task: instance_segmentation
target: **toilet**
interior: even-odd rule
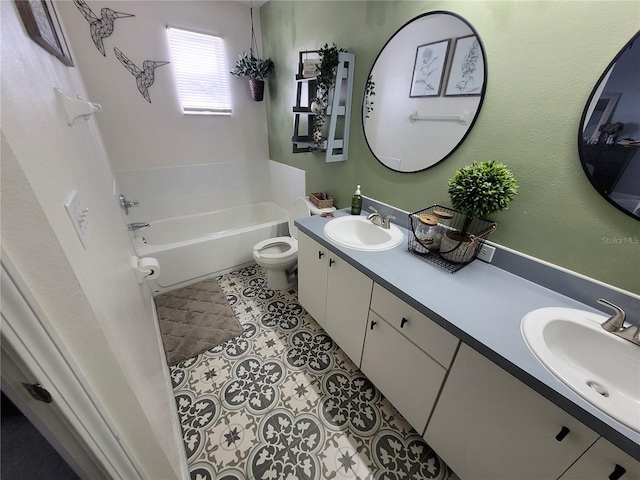
[[[324,209],[318,209],[305,198],[300,197],[296,199],[289,211],[289,236],[284,236],[267,239],[260,242],[254,246],[252,254],[255,262],[267,271],[267,286],[273,290],[287,290],[296,284],[296,270],[298,254],[297,229],[294,224],[295,220],[315,214],[319,214],[335,210],[335,207]]]

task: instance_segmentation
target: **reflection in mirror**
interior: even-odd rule
[[[582,117],[579,139],[579,147],[581,160],[584,171],[594,187],[612,204],[629,215],[640,220],[640,31],[621,51],[608,67],[600,79],[590,97]]]
[[[481,107],[486,86],[486,60],[482,44],[477,34],[467,22],[456,14],[438,11],[424,14],[408,22],[394,34],[379,54],[370,72],[363,104],[363,122],[365,137],[371,151],[382,164],[393,170],[401,172],[417,172],[432,166],[448,157],[462,142],[472,127]]]

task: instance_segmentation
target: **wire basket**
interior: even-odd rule
[[[459,212],[450,208],[435,204],[425,209],[409,214],[409,227],[410,233],[408,241],[408,250],[424,258],[428,261],[452,273],[456,272],[477,258],[485,239],[497,228],[496,223],[483,218],[472,219],[466,227],[466,237],[462,237],[461,232],[465,226],[466,216]],[[434,215],[434,212],[442,214],[450,219],[438,222],[434,238],[420,238],[416,234],[420,222],[419,217],[423,215]]]

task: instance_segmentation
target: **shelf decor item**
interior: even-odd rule
[[[318,110],[313,118],[313,140],[316,145],[320,145],[323,139],[323,135],[322,131],[325,123],[328,108],[330,101],[330,92],[335,87],[336,79],[336,72],[339,62],[339,53],[347,51],[342,48],[338,48],[335,43],[330,46],[326,42],[319,52],[320,61],[317,67],[316,83],[316,94],[312,101]]]
[[[408,250],[422,257],[427,261],[451,273],[458,271],[476,258],[482,246],[483,242],[496,228],[495,222],[477,217],[468,222],[466,215],[453,209],[436,204],[421,210],[409,214],[409,227]],[[447,235],[459,233],[466,226],[466,242],[455,241],[448,243]],[[426,227],[430,227],[433,223],[437,223],[433,232],[425,234]]]
[[[251,24],[251,42],[249,51],[242,52],[236,61],[235,67],[230,73],[237,77],[249,77],[249,85],[252,99],[255,101],[262,101],[264,96],[264,82],[275,66],[270,58],[264,59],[260,58],[254,31],[253,20],[253,7],[250,8]]]

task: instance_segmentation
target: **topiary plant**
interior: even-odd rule
[[[497,211],[505,209],[517,192],[517,183],[511,172],[504,164],[492,161],[476,162],[458,169],[448,183],[448,192],[450,196],[453,208],[467,216],[463,233],[471,219],[486,217]]]

